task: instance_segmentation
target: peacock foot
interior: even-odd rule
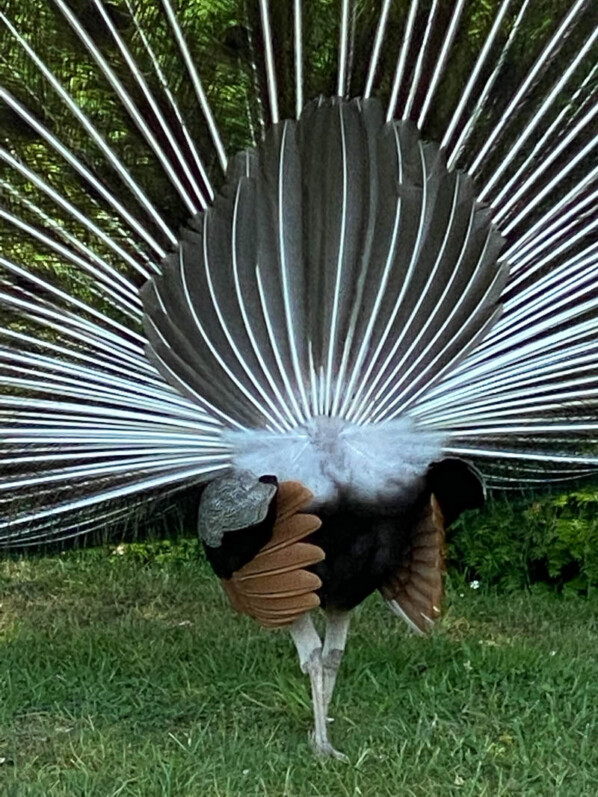
[[[320,758],[333,758],[343,762],[344,763],[349,763],[349,759],[346,755],[334,748],[330,741],[326,740],[317,740],[314,732],[312,730],[309,735],[310,746],[316,755]]]

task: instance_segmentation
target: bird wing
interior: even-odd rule
[[[307,611],[320,605],[320,601],[316,592],[322,584],[319,577],[305,568],[324,560],[324,553],[321,548],[304,540],[321,526],[321,520],[314,515],[301,513],[301,509],[308,504],[312,497],[311,492],[298,482],[281,482],[277,495],[277,515],[271,539],[249,563],[233,573],[230,579],[223,579],[221,583],[235,609],[252,617],[265,627],[274,628],[287,626]]]
[[[443,583],[443,575],[445,568],[445,526],[443,514],[436,497],[432,494],[416,523],[412,527],[408,545],[403,559],[395,575],[380,590],[392,610],[406,622],[412,630],[419,634],[427,634],[440,615],[444,592]]]

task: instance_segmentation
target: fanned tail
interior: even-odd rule
[[[2,339],[0,343],[2,467],[0,539],[14,546],[72,536],[132,511],[138,502],[205,480],[230,466],[234,454],[224,430],[262,429],[284,435],[319,415],[334,416],[353,426],[410,419],[415,428],[443,439],[445,453],[472,459],[500,486],[587,474],[596,466],[598,323],[597,165],[598,7],[589,0],[562,2],[548,25],[529,0],[501,0],[488,9],[464,3],[290,3],[223,4],[198,16],[168,0],[155,4],[95,0],[79,15],[63,0],[44,4],[7,0],[2,10],[0,193]]]

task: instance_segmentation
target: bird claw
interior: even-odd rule
[[[333,758],[343,762],[344,763],[349,763],[349,758],[341,752],[335,749],[329,741],[321,742],[316,741],[314,733],[310,731],[310,745],[315,754],[320,758]]]

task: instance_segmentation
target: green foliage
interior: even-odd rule
[[[123,543],[111,550],[111,557],[123,556],[130,560],[141,563],[172,564],[179,564],[196,561],[203,558],[203,551],[198,539],[179,538],[174,540],[164,539],[156,541],[136,542],[127,544]]]
[[[466,576],[507,590],[542,582],[559,589],[587,592],[598,586],[598,488],[587,487],[567,494],[549,495],[531,501],[527,498],[491,500],[481,513],[464,516],[455,527],[451,535],[449,553],[451,565]]]

